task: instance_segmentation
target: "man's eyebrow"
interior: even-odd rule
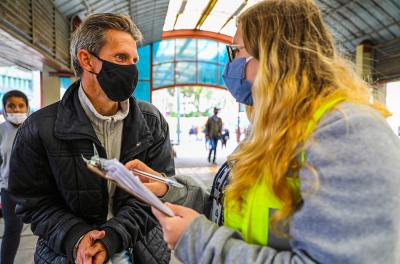
[[[128,52],[116,52],[115,51],[114,56],[118,55],[122,55],[129,56],[130,53]]]

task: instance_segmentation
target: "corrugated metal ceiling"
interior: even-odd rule
[[[71,17],[77,15],[83,19],[87,16],[93,13],[109,12],[122,13],[130,15],[143,34],[144,38],[144,44],[153,42],[160,39],[162,34],[162,30],[164,23],[169,1],[167,0],[54,0],[55,6],[67,17]]]
[[[364,40],[369,40],[376,44],[384,43],[400,37],[400,0],[316,0],[316,2],[321,8],[324,19],[334,35],[337,42],[349,52],[354,52],[355,46]],[[54,0],[55,5],[65,16],[70,17],[74,15],[78,15],[83,18],[92,13],[105,12],[118,12],[131,15],[141,30],[145,39],[145,43],[149,43],[160,39],[168,7],[169,0]],[[253,4],[256,1],[248,1]],[[193,1],[197,0],[188,0],[188,2]]]
[[[347,50],[353,52],[358,44],[365,40],[369,40],[376,45],[390,41],[400,37],[400,0],[316,0],[322,11],[323,16],[326,23],[334,34],[336,40]]]

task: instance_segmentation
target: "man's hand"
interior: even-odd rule
[[[96,242],[93,246],[86,250],[85,257],[86,255],[88,262],[86,263],[99,264],[103,264],[106,260],[107,256],[107,252],[104,246],[101,242]]]
[[[161,212],[153,207],[152,208],[153,213],[159,221],[163,231],[163,237],[168,245],[169,249],[173,250],[182,235],[195,218],[201,215],[193,209],[177,205],[166,203],[166,207],[167,206],[172,210],[173,210],[176,215],[175,217],[170,217]]]
[[[146,177],[140,176],[139,174],[139,178],[144,185],[152,192],[157,196],[160,197],[164,196],[168,190],[168,186],[162,182],[154,181]],[[125,164],[125,167],[129,169],[129,170],[136,169],[152,174],[157,176],[161,176],[161,174],[155,171],[150,168],[145,164],[139,160],[135,159]]]
[[[95,241],[102,239],[105,235],[105,231],[92,230],[84,235],[84,236],[79,243],[76,255],[76,260],[74,261],[78,264],[92,264],[92,257],[96,255],[97,253],[101,253],[101,246],[104,250],[105,252],[104,246],[100,243]],[[92,252],[96,252],[96,254],[92,255],[91,254]],[[100,246],[98,245],[95,246],[95,244],[101,244]],[[92,248],[90,247],[95,247],[95,249],[91,249]]]

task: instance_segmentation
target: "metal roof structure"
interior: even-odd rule
[[[232,36],[235,30],[235,24],[234,17],[251,5],[255,4],[258,0],[138,0],[53,0],[57,9],[68,18],[78,15],[82,18],[92,13],[105,12],[118,12],[131,15],[143,34],[145,43],[150,43],[160,39],[163,31],[178,29],[195,29],[211,31]],[[351,53],[355,51],[355,46],[365,40],[369,40],[376,45],[389,42],[400,37],[400,0],[315,0],[321,9],[325,21],[338,43]]]
[[[116,12],[130,15],[144,35],[144,44],[151,43],[162,39],[163,33],[176,32],[175,30],[188,29],[194,32],[203,33],[211,32],[228,38],[235,33],[235,18],[247,8],[261,0],[40,0],[24,0],[20,1],[4,0],[0,2],[0,27],[23,42],[39,51],[49,61],[65,71],[68,66],[68,38],[71,19],[77,16],[82,20],[90,14],[104,12]],[[368,41],[374,50],[375,70],[380,76],[376,79],[400,79],[399,61],[400,55],[400,0],[315,0],[321,9],[323,18],[333,34],[339,47],[351,56],[355,54],[356,46],[364,41]],[[0,40],[8,49],[3,48],[0,52],[0,65],[23,64],[18,58],[19,52],[5,52],[15,46],[2,34]],[[24,63],[23,67],[35,69],[39,67],[33,62]]]
[[[387,42],[400,37],[400,0],[315,0],[321,9],[323,18],[333,34],[338,43],[348,52],[354,52],[355,46],[365,40],[369,40],[374,44],[379,44]],[[164,26],[165,31],[181,29],[194,29],[205,30],[224,34],[232,36],[235,31],[235,22],[234,17],[250,6],[260,1],[258,0],[170,0],[170,5]]]
[[[350,55],[354,55],[357,45],[366,41],[373,51],[372,73],[374,81],[387,81],[400,79],[400,0],[315,0],[321,9],[323,17],[327,25],[330,29],[339,47]]]
[[[96,13],[108,12],[119,13],[130,15],[143,34],[144,40],[144,44],[150,43],[160,39],[162,34],[164,22],[168,7],[169,1],[167,0],[53,0],[56,7],[62,14],[68,18],[75,16],[78,16],[82,19],[91,14]]]
[[[327,25],[331,30],[337,42],[342,44],[344,48],[350,51],[354,51],[355,46],[366,40],[370,41],[375,45],[386,43],[400,37],[400,0],[315,0],[321,9],[323,17]]]

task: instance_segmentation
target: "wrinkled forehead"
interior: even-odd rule
[[[108,30],[106,34],[106,40],[102,48],[121,49],[133,50],[137,49],[137,45],[136,42],[130,34],[126,32],[114,30]]]

